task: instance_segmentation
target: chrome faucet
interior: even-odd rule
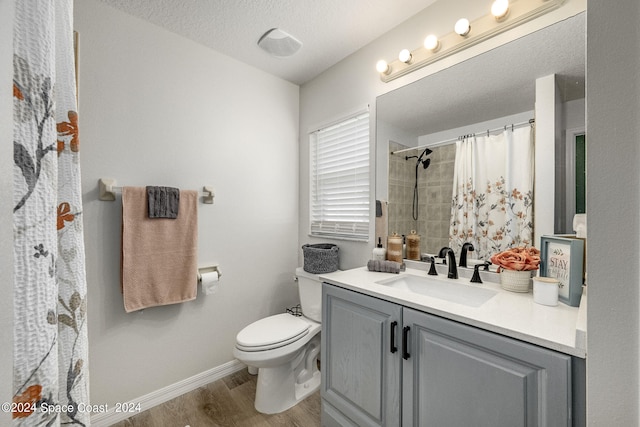
[[[468,242],[465,242],[462,246],[459,262],[459,266],[467,268],[467,251],[474,251],[474,247],[472,243]]]

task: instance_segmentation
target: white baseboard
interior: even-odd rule
[[[246,366],[237,360],[234,360],[180,381],[135,399],[129,402],[135,404],[139,403],[142,411],[146,410],[163,403],[236,372],[246,367]],[[137,413],[116,412],[116,408],[110,408],[107,412],[94,414],[91,418],[91,423],[92,427],[107,427],[131,417]]]

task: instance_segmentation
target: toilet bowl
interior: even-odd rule
[[[317,366],[317,359],[320,351],[321,311],[321,284],[317,275],[305,272],[301,267],[296,270],[302,311],[303,316],[296,316],[287,313],[274,315],[257,321],[247,326],[237,334],[235,347],[233,351],[234,356],[249,367],[258,368],[255,408],[259,413],[274,414],[287,410],[318,389],[320,385],[320,372]]]

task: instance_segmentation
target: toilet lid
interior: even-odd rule
[[[257,350],[261,350],[273,348],[285,345],[295,341],[307,334],[310,326],[309,323],[295,316],[285,313],[268,317],[257,321],[249,325],[239,332],[237,336],[237,343],[239,348],[243,348]]]

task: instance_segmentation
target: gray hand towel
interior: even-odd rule
[[[178,188],[157,186],[147,186],[146,188],[148,204],[148,217],[152,219],[159,218],[163,218],[176,219],[178,215],[180,196],[180,191]]]
[[[368,271],[385,272],[398,274],[402,271],[405,271],[405,264],[387,260],[383,261],[379,260],[369,260],[367,265]]]
[[[383,216],[382,207],[382,203],[380,200],[376,200],[376,217],[381,217]]]

